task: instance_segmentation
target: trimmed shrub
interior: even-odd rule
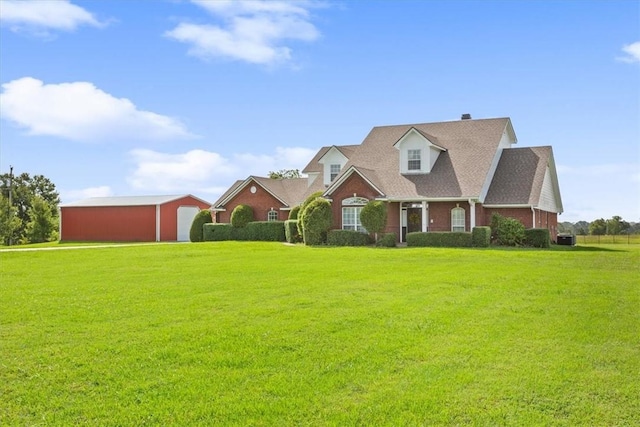
[[[318,197],[307,205],[303,212],[303,238],[306,245],[318,245],[326,243],[327,232],[331,228],[332,222],[332,217],[331,206],[328,200]]]
[[[298,220],[288,220],[284,222],[285,234],[286,241],[289,243],[298,243],[302,241],[302,238],[298,231]]]
[[[301,236],[304,236],[303,227],[304,213],[306,208],[310,203],[323,194],[323,191],[320,190],[313,193],[309,196],[307,198],[300,206],[297,217],[298,223],[298,231]]]
[[[491,228],[487,226],[478,226],[473,228],[472,233],[472,245],[475,247],[489,247],[491,240]]]
[[[207,223],[212,223],[212,218],[211,213],[208,209],[206,210],[202,210],[197,213],[192,222],[189,235],[191,242],[200,242],[204,241],[203,234],[203,225]]]
[[[508,246],[517,246],[522,244],[525,238],[525,228],[523,224],[515,218],[505,217],[495,213],[492,216],[491,225],[492,233],[496,243],[499,245]]]
[[[232,212],[231,217],[231,223],[234,227],[239,228],[245,227],[248,223],[253,221],[254,217],[253,210],[250,206],[241,204],[236,206]]]
[[[544,228],[533,228],[531,229],[526,229],[525,234],[524,243],[529,246],[540,248],[549,248],[551,242],[550,233],[548,229]]]
[[[285,230],[283,221],[255,221],[247,224],[240,233],[244,235],[242,240],[259,241],[278,241],[285,242]]]
[[[397,235],[394,233],[389,233],[385,234],[377,241],[376,246],[379,247],[396,247]]]
[[[338,229],[336,230],[330,230],[327,234],[327,245],[332,246],[366,246],[371,243],[371,239],[369,235],[365,233],[360,232],[353,230],[344,230]]]
[[[411,232],[406,235],[407,246],[424,247],[472,247],[472,233],[466,232]]]
[[[387,204],[381,201],[373,200],[367,203],[362,209],[360,215],[360,220],[364,228],[371,233],[375,233],[377,240],[377,235],[383,232],[387,221]]]
[[[222,241],[231,240],[231,236],[233,227],[227,223],[207,223],[203,225],[203,241]]]
[[[297,220],[301,207],[300,205],[297,205],[290,210],[288,218],[290,220]]]

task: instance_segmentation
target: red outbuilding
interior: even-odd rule
[[[96,197],[61,205],[60,210],[60,241],[137,241],[141,242],[154,241],[188,241],[191,224],[196,214],[201,210],[210,208],[210,203],[191,195],[175,195],[167,196]]]

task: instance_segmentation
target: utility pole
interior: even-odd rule
[[[13,166],[11,165],[10,164],[9,183],[8,206],[8,217],[9,225],[11,222],[11,217],[10,217],[12,205],[12,186],[13,170]],[[10,247],[12,244],[12,234],[13,230],[9,229],[9,236],[8,243]]]

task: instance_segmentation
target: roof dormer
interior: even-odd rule
[[[446,149],[438,145],[436,138],[421,131],[412,126],[393,146],[400,151],[399,159],[400,159],[399,169],[401,174],[425,174],[430,173],[440,153],[446,151]]]
[[[348,159],[337,146],[332,146],[327,151],[318,161],[323,167],[323,182],[325,186],[328,186],[338,175],[347,162]]]

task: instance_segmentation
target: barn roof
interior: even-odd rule
[[[60,205],[60,207],[95,207],[118,206],[151,206],[160,205],[184,198],[189,197],[210,205],[210,203],[206,201],[189,194],[183,195],[160,195],[138,196],[97,197],[89,198],[65,204]]]

